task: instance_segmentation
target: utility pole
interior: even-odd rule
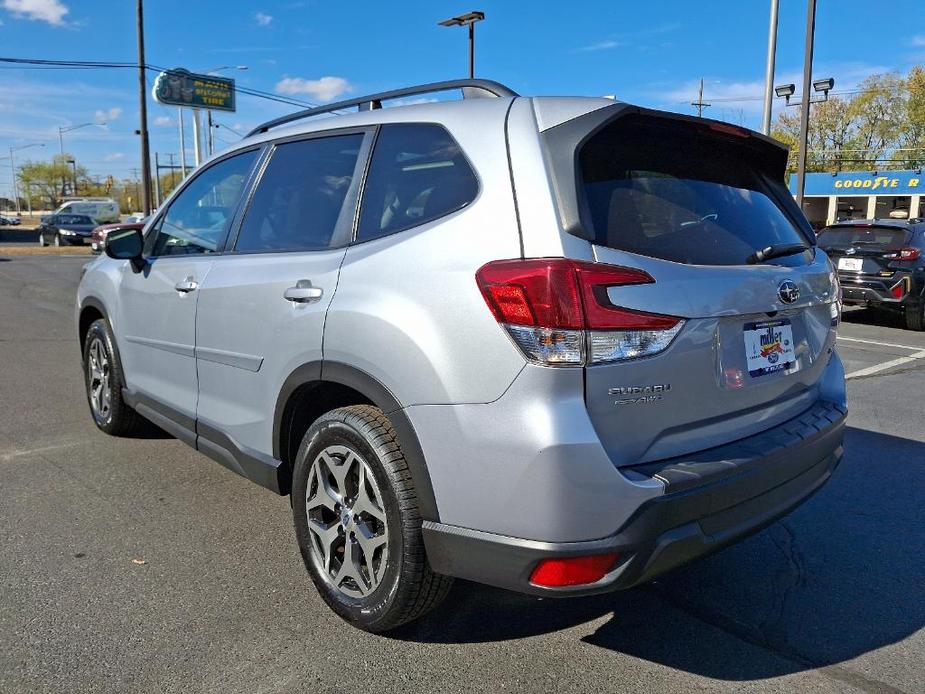
[[[184,128],[184,116],[182,107],[178,107],[179,134],[180,138],[180,161],[182,174],[185,179],[187,174],[185,133]]]
[[[200,117],[200,112],[198,108],[194,108],[192,111],[193,137],[194,141],[194,165],[198,168],[202,161],[202,143]]]
[[[21,212],[17,187],[15,169],[14,156],[13,152],[14,152],[12,145],[9,148],[9,154],[11,170],[11,181],[13,197],[16,203],[17,215]]]
[[[170,162],[170,181],[171,191],[175,186],[175,178],[174,173],[176,168],[174,164],[174,153],[170,152],[168,155]]]
[[[155,196],[155,206],[160,208],[161,201],[160,178],[160,167],[158,155],[156,151],[154,155],[155,159],[155,176],[154,180]]]
[[[772,111],[773,85],[775,68],[777,35],[779,8],[779,0],[771,0],[766,70],[765,91],[764,108],[762,124],[762,132],[766,135],[770,135],[770,130]]]
[[[211,157],[214,152],[214,142],[212,112],[211,110],[207,110],[207,118],[208,132],[207,143],[208,155]]]
[[[697,108],[697,115],[702,118],[702,112],[705,107],[709,107],[712,105],[703,101],[704,80],[701,78],[699,86],[699,93],[698,100],[694,102],[691,102],[691,105]]]
[[[808,141],[808,133],[810,109],[810,96],[814,41],[816,0],[808,0],[804,64],[803,81],[803,89],[801,95],[800,143],[799,150],[796,189],[796,203],[802,209],[805,186],[805,176]]]
[[[144,43],[143,0],[137,0],[137,33],[138,55],[138,68],[140,112],[141,163],[142,203],[141,208],[145,215],[149,215],[151,210],[150,199],[150,158],[147,121],[146,86]]]

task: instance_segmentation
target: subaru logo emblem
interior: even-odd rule
[[[790,279],[782,281],[778,289],[778,296],[783,303],[792,304],[800,297],[800,291],[796,284]]]
[[[852,255],[856,253],[857,251],[856,249],[852,247],[845,250],[846,255]]]

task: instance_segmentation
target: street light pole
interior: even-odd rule
[[[105,126],[107,122],[103,121],[99,122],[86,123],[74,126],[64,127],[58,126],[59,140],[60,154],[64,155],[63,142],[63,133],[71,132],[85,127],[94,126]]]
[[[810,108],[810,92],[812,80],[812,64],[813,58],[816,0],[808,0],[803,80],[803,89],[801,97],[800,143],[799,150],[796,189],[796,201],[801,210],[804,196]]]
[[[472,11],[438,22],[440,26],[468,26],[469,48],[469,78],[474,78],[474,24],[485,19],[485,13],[480,11]]]
[[[9,146],[9,155],[11,170],[12,181],[11,182],[13,194],[16,204],[17,214],[21,214],[21,208],[15,171],[14,152],[36,146],[45,147],[45,143],[32,143],[17,147]]]
[[[766,135],[770,135],[770,130],[772,111],[773,85],[775,68],[777,35],[779,8],[779,0],[771,0],[766,70],[765,93],[762,132]]]

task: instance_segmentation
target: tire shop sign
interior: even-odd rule
[[[182,68],[176,68],[158,73],[153,89],[153,97],[158,102],[167,105],[223,111],[235,112],[235,80],[228,78],[194,73]]]

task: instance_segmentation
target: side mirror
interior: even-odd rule
[[[134,272],[140,272],[144,267],[143,249],[144,239],[141,231],[134,229],[126,229],[111,232],[106,236],[104,250],[109,257],[119,260],[129,260]]]

